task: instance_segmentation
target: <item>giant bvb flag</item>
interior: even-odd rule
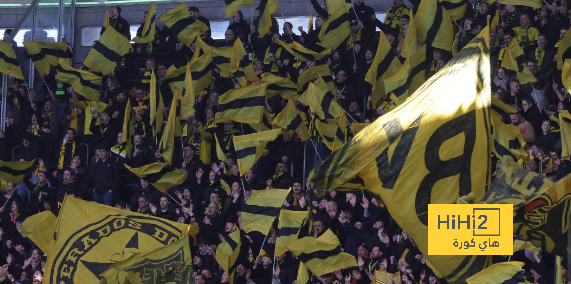
[[[111,265],[126,260],[138,253],[144,252],[174,243],[187,234],[187,225],[173,222],[152,216],[135,213],[86,201],[71,197],[65,197],[54,232],[55,240],[51,252],[48,256],[44,277],[44,283],[85,283],[100,283],[100,274],[109,269]]]
[[[310,179],[321,192],[338,187],[357,177],[363,180],[366,188],[381,197],[395,220],[415,241],[423,254],[428,253],[428,203],[455,204],[460,197],[471,193],[479,200],[483,196],[490,181],[490,156],[492,140],[490,133],[490,92],[489,31],[486,27],[479,35],[442,69],[417,90],[410,98],[391,112],[384,115],[360,132],[340,149],[334,152],[310,174]],[[444,277],[448,281],[462,283],[468,277],[481,270],[486,265],[486,256],[429,256],[428,260],[439,277]]]

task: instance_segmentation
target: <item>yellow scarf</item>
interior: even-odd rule
[[[63,183],[64,185],[68,185],[74,183],[74,179],[69,179],[71,180],[65,181]]]
[[[263,64],[266,65],[272,64],[271,67],[271,72],[278,72],[278,66],[276,63],[272,62],[270,62],[268,56],[270,52],[271,48],[271,46],[269,46],[266,51]],[[279,47],[276,52],[274,56],[274,57],[276,61],[281,57],[281,53],[282,49],[283,48]]]
[[[284,173],[277,173],[279,174],[274,174],[272,178],[273,181],[274,179],[274,181],[281,177]]]
[[[63,169],[64,165],[65,154],[66,150],[66,146],[67,142],[65,141],[64,140],[60,149],[60,155],[58,165],[58,169]],[[72,141],[72,148],[71,155],[72,157],[75,153],[75,148],[76,146],[75,141]]]

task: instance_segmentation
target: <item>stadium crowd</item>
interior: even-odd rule
[[[167,116],[173,95],[166,74],[168,67],[184,67],[193,57],[195,45],[185,46],[169,33],[169,28],[157,29],[157,35],[150,44],[133,44],[133,52],[124,57],[115,72],[104,76],[100,102],[94,107],[81,101],[70,86],[57,81],[51,72],[45,78],[48,87],[42,93],[51,94],[41,101],[36,99],[36,90],[27,88],[17,79],[10,80],[6,131],[0,132],[0,161],[37,161],[21,184],[4,183],[0,203],[0,238],[2,242],[0,261],[0,283],[40,283],[47,258],[32,242],[19,232],[19,225],[29,216],[48,209],[57,214],[65,195],[71,196],[187,224],[198,224],[200,229],[193,247],[193,260],[196,284],[230,283],[227,275],[213,258],[218,244],[240,224],[240,209],[253,191],[269,188],[292,188],[282,208],[310,212],[311,226],[300,229],[300,236],[321,236],[328,228],[338,236],[343,250],[355,256],[359,266],[311,279],[312,283],[369,284],[377,270],[401,274],[393,283],[440,283],[412,239],[394,221],[381,200],[367,192],[330,192],[321,198],[312,193],[312,184],[303,180],[311,169],[331,152],[316,133],[306,142],[294,131],[286,130],[274,141],[269,143],[264,154],[252,169],[240,174],[232,137],[258,132],[258,127],[229,121],[214,125],[213,120],[218,110],[218,98],[238,84],[230,78],[224,78],[216,68],[212,85],[196,97],[195,115],[181,121],[182,135],[176,139],[172,165],[189,173],[187,181],[163,193],[154,188],[151,183],[132,174],[124,165],[135,168],[155,162],[164,162],[149,117],[149,88],[151,69],[155,72]],[[455,49],[460,50],[486,26],[486,19],[500,9],[500,24],[490,32],[493,96],[518,110],[505,120],[520,128],[530,159],[525,160],[525,168],[559,180],[569,172],[568,161],[561,161],[561,139],[556,122],[557,112],[571,108],[571,99],[562,82],[561,71],[556,68],[557,48],[569,29],[570,19],[567,1],[550,1],[539,9],[521,6],[488,4],[485,0],[469,6],[463,19],[456,21]],[[313,31],[286,22],[281,28],[273,17],[270,35],[262,37],[258,32],[259,19],[248,22],[240,11],[233,16],[222,40],[211,39],[210,32],[202,32],[201,37],[206,44],[219,47],[232,47],[236,39],[241,39],[257,74],[270,73],[296,81],[306,69],[319,64],[327,64],[333,73],[337,101],[354,122],[370,122],[390,111],[389,96],[384,96],[380,106],[371,105],[371,86],[364,79],[373,62],[379,41],[377,28],[383,31],[395,54],[400,54],[410,21],[409,9],[416,10],[418,2],[407,8],[401,0],[394,1],[383,22],[377,20],[374,10],[361,0],[355,0],[350,12],[351,33],[348,39],[329,56],[318,61],[300,62],[277,43],[278,39],[288,43],[296,42],[311,50],[319,50],[318,33],[329,16],[321,1],[311,0],[316,13]],[[236,269],[234,283],[286,284],[297,283],[299,260],[289,252],[274,256],[277,220],[267,236],[254,232],[247,235]],[[495,256],[494,262],[519,260],[526,263],[519,277],[533,283],[554,283],[554,255],[539,250],[521,250],[510,256]],[[516,73],[500,66],[512,38],[516,38],[525,53],[526,65],[538,81],[521,85]],[[436,73],[453,55],[448,51],[429,47],[426,68],[427,77]],[[132,147],[128,147],[122,128],[127,103],[130,99],[132,116],[136,118]],[[110,25],[130,39],[129,23],[121,17],[121,7],[115,6],[110,9]],[[267,112],[276,115],[286,106],[287,100],[275,95],[266,102]],[[188,10],[192,18],[211,26],[196,6]],[[217,160],[214,133],[228,161]],[[308,106],[295,104],[307,123],[311,116]],[[229,191],[223,190],[221,180],[231,187]]]

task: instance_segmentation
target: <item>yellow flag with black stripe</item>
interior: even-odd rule
[[[561,134],[562,154],[562,159],[565,160],[570,158],[571,150],[571,116],[568,110],[559,111],[560,130]]]
[[[291,189],[284,189],[268,188],[270,189],[258,190],[253,190],[251,195],[242,207],[241,213],[242,227],[245,233],[249,233],[255,231],[262,233],[263,235],[267,235],[275,219],[278,215],[286,197],[289,193]]]
[[[127,39],[113,28],[108,26],[105,30],[86,57],[83,64],[91,70],[106,75],[114,71],[118,63],[122,60],[124,56],[132,50],[132,47],[129,40]]]
[[[181,184],[186,181],[187,175],[186,171],[177,169],[170,165],[166,163],[153,163],[137,168],[133,168],[125,164],[126,168],[133,173],[138,177],[147,181],[153,185],[158,191],[164,192],[173,187]]]
[[[184,82],[185,86],[181,93],[183,94],[180,98],[180,119],[185,119],[191,116],[195,116],[195,109],[194,107],[196,95],[195,91],[193,88],[194,83],[192,79],[190,68],[190,64],[187,64],[186,69],[185,80]]]
[[[248,56],[245,49],[243,44],[239,38],[236,39],[232,48],[232,52],[230,62],[230,71],[237,80],[241,86],[245,86],[249,80],[251,82],[258,79],[253,67],[252,63]]]
[[[189,47],[196,38],[199,37],[201,32],[208,30],[208,27],[202,22],[192,18],[189,13],[187,7],[186,2],[182,2],[182,3],[173,9],[163,14],[159,18],[169,29],[169,33],[176,37],[182,43]]]
[[[66,64],[64,60],[60,58],[59,64],[56,68],[57,73],[55,75],[56,79],[63,83],[71,85],[76,93],[82,96],[86,99],[92,101],[99,101],[101,93],[102,77],[89,72],[88,71],[76,69]]]
[[[147,251],[139,253],[130,258],[117,263],[112,264],[109,269],[101,274],[101,284],[140,283],[141,279],[150,280],[161,279],[162,283],[191,283],[193,278],[193,268],[192,257],[189,242],[191,241],[188,234],[173,243]]]
[[[213,135],[215,136],[216,150],[215,148],[216,158],[220,161],[225,162],[227,165],[227,157],[221,147],[216,133]]]
[[[239,255],[240,255],[242,243],[242,232],[237,227],[236,230],[225,237],[225,240],[217,247],[215,255],[216,260],[220,266],[226,273],[229,279],[229,283],[232,284],[234,280],[236,267],[238,266],[237,260]]]
[[[122,128],[123,140],[125,144],[125,151],[128,158],[131,158],[132,138],[134,134],[134,120],[131,120],[131,100],[128,99],[126,104],[123,123]],[[119,153],[117,154],[121,155],[123,154]]]
[[[323,25],[318,35],[320,41],[318,44],[324,48],[329,48],[333,50],[337,49],[349,36],[351,32],[350,27],[350,18],[348,10],[344,9],[337,9],[335,13],[331,15]]]
[[[166,82],[169,86],[173,94],[177,90],[180,94],[185,87],[187,86],[185,84],[187,69],[188,64],[177,68],[173,65],[170,66],[167,70],[165,84]]]
[[[288,43],[278,40],[277,43],[285,49],[289,53],[297,59],[303,62],[314,61],[320,60],[330,55],[331,55],[331,49],[327,49],[319,53],[309,49],[305,47],[299,43],[294,41],[292,43]]]
[[[0,161],[0,180],[13,183],[18,184],[24,179],[30,168],[34,165],[36,160],[28,161],[30,162],[24,161],[18,161],[10,162]]]
[[[25,79],[19,64],[18,59],[13,48],[9,42],[0,41],[0,73],[17,78],[21,80],[25,80]]]
[[[418,50],[420,46],[417,35],[415,21],[414,14],[411,9],[409,12],[410,21],[409,19],[409,25],[407,31],[402,48],[400,52],[400,56],[407,59]]]
[[[424,253],[428,252],[427,223],[428,203],[455,204],[460,197],[472,193],[477,200],[483,197],[491,178],[490,156],[492,144],[490,129],[490,93],[489,28],[485,29],[444,67],[434,75],[405,102],[390,112],[382,116],[358,134],[340,149],[334,152],[319,166],[311,172],[309,179],[322,194],[324,190],[338,187],[357,177],[363,180],[366,189],[380,196],[397,223],[414,239],[420,251]],[[486,266],[487,256],[426,256],[439,277],[451,282],[463,281]],[[458,97],[458,90],[463,90],[463,95]]]
[[[450,16],[448,12],[438,0],[421,0],[418,10],[423,12],[418,14],[417,12],[415,22],[418,38],[427,45],[449,51],[451,51],[453,40],[454,42],[454,27]]]
[[[457,21],[463,19],[465,14],[467,10],[468,5],[472,5],[467,1],[469,0],[439,0],[442,5],[444,9],[446,9],[450,16],[453,21]]]
[[[281,133],[280,129],[274,129],[246,135],[233,136],[233,140],[234,144],[237,162],[241,176],[243,176],[258,160],[262,155],[268,143],[275,140]]]
[[[166,162],[167,163],[172,165],[172,157],[174,149],[175,130],[175,126],[177,119],[177,114],[178,94],[176,91],[172,100],[171,105],[169,110],[168,119],[163,129],[161,138],[158,146],[161,153]],[[180,119],[177,120],[180,121]]]
[[[309,68],[303,71],[300,75],[298,79],[297,86],[298,94],[302,94],[307,90],[310,83],[313,82],[321,77],[328,87],[331,92],[336,94],[336,89],[333,77],[333,74],[327,64],[323,64],[321,65],[317,65]]]
[[[24,41],[23,44],[30,58],[34,63],[34,65],[41,76],[45,76],[49,72],[51,67],[54,67],[58,65],[60,59],[63,59],[66,64],[70,65],[71,63],[72,54],[69,47],[66,43],[43,41]]]
[[[357,134],[366,127],[370,125],[372,123],[351,123],[352,132],[355,136]]]
[[[339,240],[335,234],[329,229],[318,238],[306,237],[289,242],[286,246],[288,250],[298,257],[299,260],[304,263],[311,272],[317,276],[321,276],[325,274],[351,267],[356,267],[357,263],[354,256],[344,252],[342,252]]]
[[[262,131],[266,131],[272,129],[272,125],[275,114],[270,113],[267,109],[268,108],[265,108],[263,113],[262,122],[258,124],[249,124],[249,125],[252,129]]]
[[[306,222],[309,216],[309,212],[307,210],[301,211],[297,211],[282,209],[279,214],[278,227],[276,233],[277,236],[275,244],[275,255],[277,256],[281,255],[286,252],[287,248],[285,246],[290,242],[297,239],[300,230],[304,222]]]
[[[297,276],[297,284],[310,284],[313,282],[310,282],[312,276],[303,262],[300,262],[299,265]]]
[[[309,86],[306,92],[305,92],[299,97],[299,101],[303,104],[310,107],[311,111],[317,114],[320,119],[332,119],[340,117],[344,111],[336,100],[336,96],[329,90],[324,80],[320,77],[313,83],[309,83]]]
[[[380,40],[375,57],[365,77],[365,81],[372,85],[371,103],[373,108],[376,108],[383,97],[386,93],[385,88],[384,77],[393,72],[399,65],[398,59],[384,33],[381,30],[380,35]]]
[[[148,43],[153,41],[155,37],[156,31],[156,26],[155,22],[156,14],[156,7],[154,3],[151,3],[148,9],[146,18],[142,28],[141,35],[136,37],[132,39],[133,42],[138,43]]]
[[[349,11],[352,5],[351,0],[326,0],[326,3],[328,14],[331,15],[340,10],[345,11]]]
[[[347,140],[347,120],[344,110],[338,119],[330,119],[325,121],[321,121],[315,118],[314,124],[316,129],[323,141],[329,149],[333,151],[339,149]]]
[[[515,161],[527,158],[529,155],[524,148],[525,143],[522,136],[519,128],[515,125],[504,123],[502,118],[516,112],[514,108],[492,97],[491,113],[492,133],[494,141],[494,146],[491,151],[499,158],[505,156],[509,156]]]
[[[284,99],[297,99],[298,97],[296,84],[290,80],[284,77],[275,75],[269,72],[261,74],[262,80],[267,84],[266,93],[266,98],[268,99],[273,97],[276,95],[280,95]]]
[[[121,262],[139,253],[148,251],[174,243],[178,240],[187,236],[188,225],[169,221],[158,217],[136,213],[66,196],[58,216],[57,224],[51,232],[55,240],[51,251],[55,253],[48,254],[44,277],[46,283],[100,283],[99,275],[108,269],[111,264]],[[31,228],[34,232],[37,228]]]
[[[570,59],[566,59],[563,66],[561,78],[562,78],[562,82],[565,88],[568,92],[571,90],[571,57]]]
[[[164,103],[159,88],[156,81],[156,77],[153,70],[151,70],[150,94],[149,95],[150,119],[150,124],[153,130],[153,138],[156,138],[159,132],[162,128],[164,120]]]
[[[267,84],[264,81],[259,83],[255,83],[241,88],[231,90],[219,97],[219,101],[218,112],[216,113],[214,123],[218,123],[230,120],[241,123],[248,123],[257,124],[261,123],[265,106],[265,92]]]
[[[212,51],[212,63],[214,67],[220,69],[220,76],[224,78],[233,78],[233,73],[231,70],[231,59],[232,55],[233,47],[213,47],[207,44],[199,38],[197,38],[195,53],[193,57],[193,60],[211,51]]]
[[[524,264],[523,262],[515,261],[510,262],[502,262],[494,264],[486,268],[480,272],[467,279],[467,284],[490,284],[513,283],[530,283],[525,281],[521,273],[522,268]]]
[[[526,6],[540,9],[542,5],[542,0],[497,0],[498,3],[506,5],[513,5]],[[486,0],[487,4],[492,4],[496,2],[496,0]]]
[[[271,17],[274,12],[281,9],[277,1],[278,0],[261,0],[259,8],[260,8],[260,15],[259,20],[258,31],[259,35],[263,38],[269,33],[272,26],[272,21]]]
[[[226,18],[230,18],[234,15],[239,11],[241,6],[246,5],[253,6],[253,0],[225,0],[225,9],[224,7]]]
[[[557,49],[557,68],[558,70],[562,70],[564,62],[566,59],[571,58],[571,33],[566,33],[563,39],[559,45]]]
[[[391,94],[391,98],[397,106],[401,104],[425,82],[426,78],[425,72],[427,64],[426,55],[426,44],[420,48],[405,61],[405,63],[399,66],[389,75],[384,78],[385,92]]]
[[[301,114],[293,100],[288,100],[288,102],[284,108],[274,119],[272,124],[275,127],[287,130],[291,130],[296,131],[298,135],[303,141],[307,140],[309,135],[309,131],[305,122]]]
[[[521,84],[524,84],[532,82],[537,82],[537,79],[535,77],[527,67],[526,62],[524,51],[518,43],[517,38],[513,38],[506,50],[502,61],[501,66],[510,70],[517,72],[517,76]]]
[[[212,74],[213,66],[213,50],[209,50],[209,51],[202,55],[195,58],[189,62],[187,72],[190,71],[190,75],[192,80],[192,84],[190,85],[195,95],[200,95],[207,88],[211,85],[213,78]],[[188,87],[188,83],[186,86]]]

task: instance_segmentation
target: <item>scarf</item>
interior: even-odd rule
[[[37,183],[33,190],[33,194],[35,195],[39,193],[40,194],[46,194],[47,196],[47,192],[43,192],[42,189],[42,188],[47,186],[48,185],[44,182],[42,183]]]
[[[58,166],[58,169],[63,169],[64,165],[65,156],[66,152],[66,145],[69,143],[64,140],[64,141],[61,146],[60,151]],[[72,144],[71,155],[72,157],[75,153],[75,149],[76,145],[75,141],[72,141]]]
[[[539,47],[535,49],[535,57],[536,63],[538,67],[541,67],[543,60],[546,51],[545,48]]]
[[[71,179],[67,181],[63,181],[64,186],[65,185],[69,185],[73,183],[74,183],[74,179]]]
[[[277,179],[281,177],[284,173],[277,173],[279,174],[274,174],[272,178],[272,180],[276,181]]]
[[[10,219],[14,224],[16,221],[16,217],[17,219],[20,215],[20,213],[14,213],[10,212],[9,215],[10,213]]]

